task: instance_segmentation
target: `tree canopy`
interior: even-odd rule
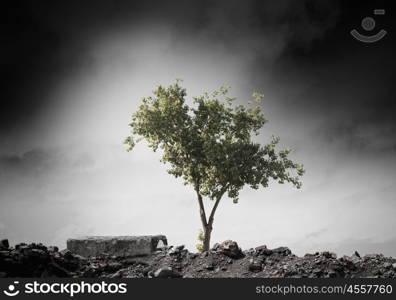
[[[169,165],[168,173],[184,179],[184,184],[189,184],[193,186],[198,195],[215,200],[220,199],[225,193],[237,204],[240,190],[246,185],[257,190],[260,186],[267,187],[271,178],[281,184],[288,182],[299,188],[301,187],[300,177],[304,172],[303,166],[287,158],[292,149],[275,150],[280,138],[274,136],[269,143],[262,145],[257,142],[253,141],[252,137],[258,135],[260,130],[267,121],[264,117],[260,104],[263,98],[261,94],[253,93],[256,106],[251,103],[247,106],[234,104],[236,99],[229,96],[228,89],[223,87],[212,93],[205,93],[201,96],[193,98],[193,105],[186,104],[186,90],[177,82],[167,87],[157,86],[153,96],[143,98],[142,103],[132,117],[131,127],[132,135],[126,138],[125,143],[129,146],[128,150],[132,150],[138,140],[145,139],[154,151],[161,149],[162,153],[161,161]]]

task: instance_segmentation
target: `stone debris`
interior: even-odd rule
[[[15,248],[9,247],[0,249],[0,271],[3,277],[71,277],[76,274],[75,272],[83,267],[84,261],[76,257],[70,253],[58,252],[56,247],[47,247],[38,242],[38,244],[34,243],[30,244],[20,243],[15,246]]]
[[[201,253],[190,253],[184,246],[168,247],[165,242],[162,247],[143,256],[119,256],[108,253],[102,253],[95,256],[84,256],[69,249],[59,251],[57,247],[47,247],[39,243],[26,244],[22,243],[12,247],[4,240],[0,241],[0,278],[7,277],[48,277],[101,278],[182,278],[242,277],[246,278],[255,277],[259,278],[274,277],[317,278],[360,278],[365,277],[396,278],[396,259],[379,254],[343,256],[339,258],[332,252],[318,252],[300,257],[296,256],[286,247],[279,247],[271,250],[265,246],[260,246],[253,249],[242,251],[236,242],[229,240],[215,245],[211,250]]]
[[[256,253],[260,254],[258,255],[263,255],[268,256],[272,254],[274,252],[270,249],[268,249],[266,245],[264,245],[262,246],[256,247],[255,249]]]
[[[236,242],[231,240],[227,240],[221,243],[216,243],[213,248],[213,250],[221,253],[231,258],[238,259],[238,258],[242,258],[244,255],[242,251]]]
[[[249,267],[248,265],[249,271],[255,272],[259,272],[262,271],[263,268],[262,263],[262,262],[258,260],[256,260],[252,258],[252,259],[249,260]]]
[[[178,272],[174,270],[170,267],[164,267],[159,269],[154,272],[154,277],[159,278],[177,278],[182,277]]]

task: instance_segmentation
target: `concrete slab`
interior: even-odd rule
[[[98,256],[100,255],[107,254],[113,256],[139,256],[148,255],[154,252],[160,244],[167,245],[167,238],[163,235],[151,235],[147,236],[90,236],[68,239],[67,242],[67,249],[76,254],[86,257]]]

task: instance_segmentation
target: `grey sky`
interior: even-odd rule
[[[38,82],[51,77],[48,85],[33,94],[38,105],[25,119],[16,114],[5,124],[0,137],[0,235],[8,237],[12,243],[23,241],[39,241],[64,246],[66,238],[78,235],[166,234],[171,244],[185,244],[193,250],[200,225],[197,204],[191,188],[185,186],[165,172],[166,166],[142,143],[131,153],[126,152],[122,140],[129,134],[128,123],[141,98],[149,95],[157,84],[169,84],[181,77],[190,97],[226,84],[232,86],[231,92],[244,103],[254,91],[265,93],[263,107],[269,123],[265,125],[261,138],[264,143],[273,134],[280,136],[282,146],[295,148],[292,158],[303,163],[307,169],[302,190],[296,190],[288,185],[272,185],[266,190],[244,190],[236,206],[228,198],[222,201],[216,217],[212,242],[233,238],[245,248],[266,244],[271,247],[286,245],[299,254],[327,249],[349,254],[356,250],[396,256],[395,239],[396,212],[395,125],[392,112],[395,106],[389,100],[394,89],[389,85],[395,77],[385,59],[392,53],[387,44],[371,53],[342,34],[339,46],[333,44],[331,34],[337,35],[340,27],[349,30],[341,16],[341,7],[336,2],[322,1],[318,5],[308,1],[297,5],[290,1],[256,6],[252,3],[243,7],[235,1],[230,4],[179,6],[176,12],[169,8],[129,7],[132,14],[123,13],[121,8],[112,8],[109,18],[103,21],[106,5],[99,5],[99,10],[86,20],[82,16],[90,11],[86,8],[75,17],[78,22],[66,22],[69,11],[61,14],[66,20],[45,20],[54,30],[62,33],[61,45],[50,68]],[[308,5],[314,5],[314,17]]]

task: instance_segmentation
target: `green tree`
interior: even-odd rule
[[[301,187],[300,177],[304,172],[303,165],[292,162],[288,157],[290,149],[275,151],[280,138],[274,137],[268,144],[262,145],[252,140],[253,135],[258,135],[261,128],[267,121],[264,117],[259,105],[253,105],[250,101],[248,106],[234,104],[236,99],[228,96],[228,89],[223,87],[211,94],[205,93],[201,96],[193,98],[193,105],[186,104],[186,91],[177,80],[176,83],[167,87],[158,86],[153,95],[142,99],[142,103],[132,117],[131,127],[132,133],[124,142],[129,146],[127,150],[132,150],[136,142],[143,139],[147,141],[150,148],[154,151],[161,149],[162,154],[161,161],[169,165],[168,173],[183,179],[185,185],[191,185],[194,189],[197,198],[203,233],[203,251],[209,250],[215,213],[222,198],[225,194],[237,204],[240,190],[246,185],[256,190],[260,186],[267,187],[271,178],[280,183],[288,182],[299,188]],[[204,198],[210,199],[214,203],[208,216],[205,210]],[[263,96],[255,93],[253,97],[259,104]]]

